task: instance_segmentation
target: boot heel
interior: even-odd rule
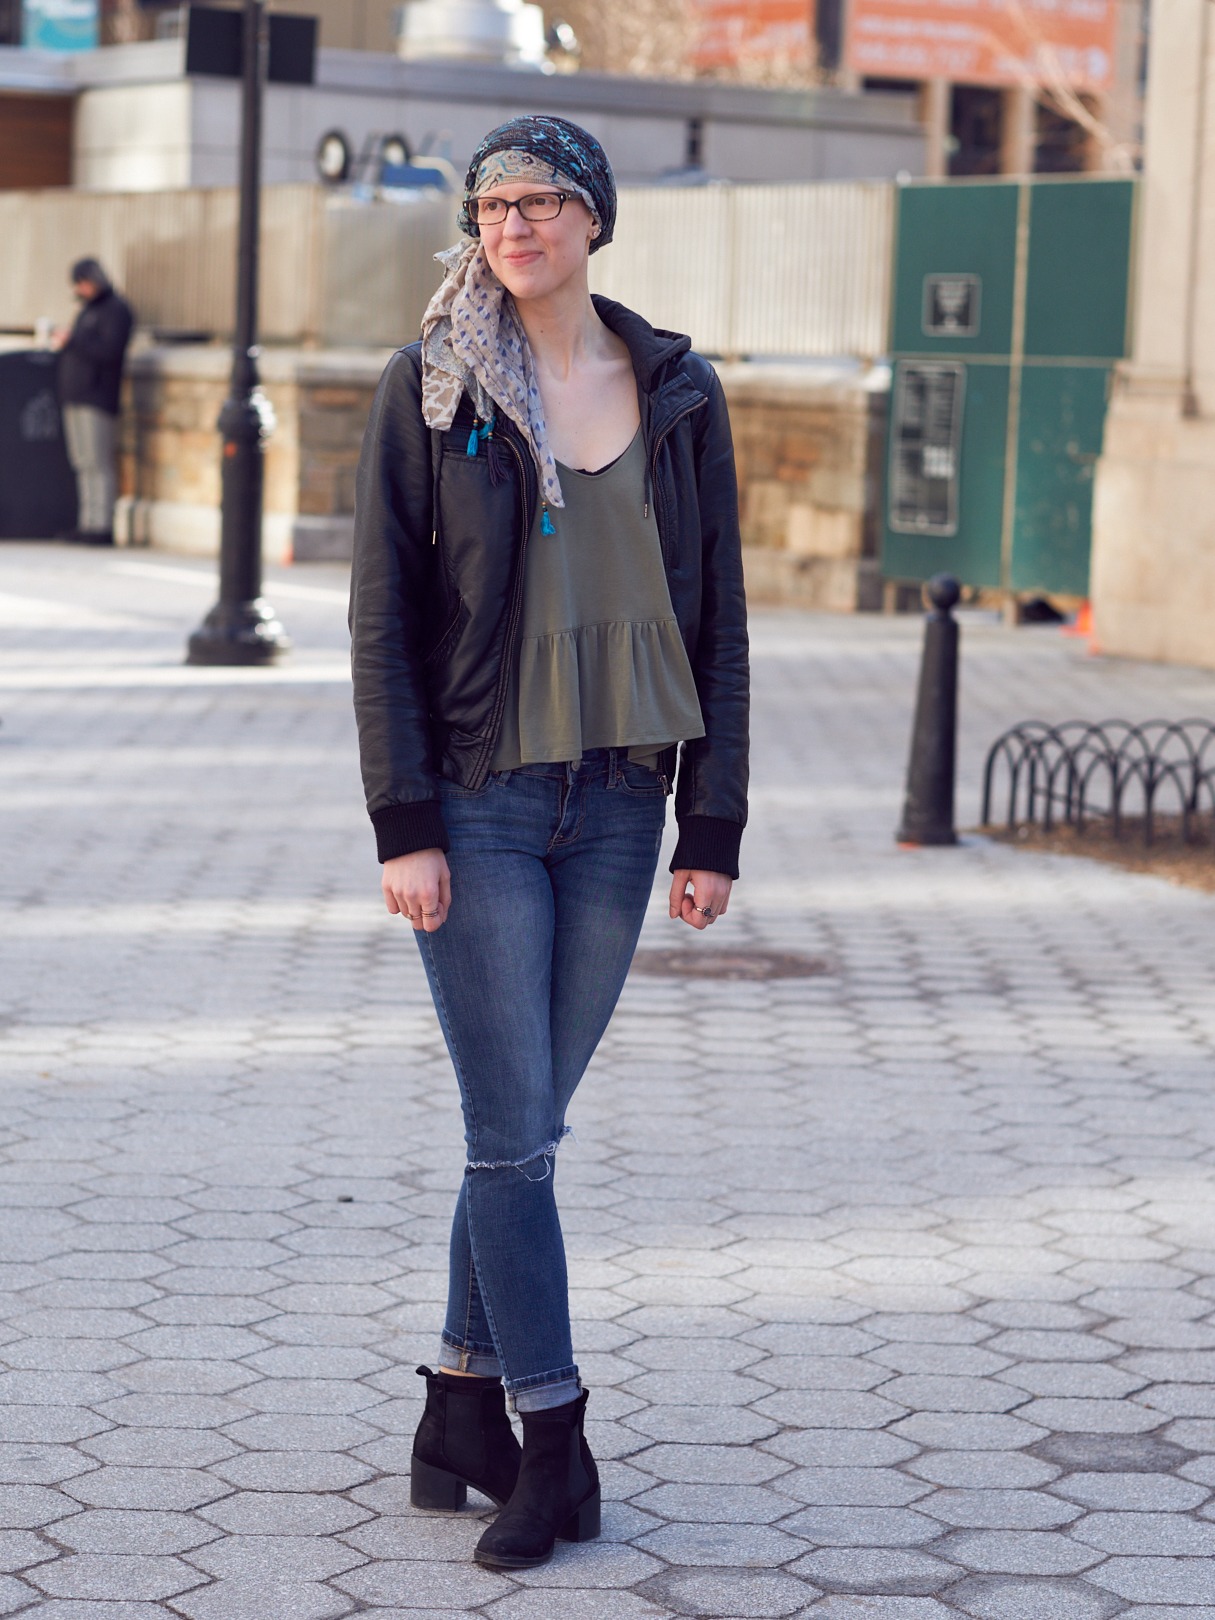
[[[466,1504],[467,1489],[464,1481],[456,1475],[427,1463],[415,1455],[411,1457],[410,1500],[413,1507],[433,1511],[457,1511]]]
[[[574,1513],[558,1532],[558,1538],[569,1542],[583,1542],[598,1538],[601,1531],[601,1502],[600,1493],[597,1489],[594,1494]]]

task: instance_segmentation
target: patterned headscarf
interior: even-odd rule
[[[536,115],[515,119],[488,134],[475,152],[467,174],[459,224],[471,239],[436,256],[447,274],[423,316],[422,411],[431,428],[450,428],[465,390],[470,394],[484,437],[500,409],[516,424],[535,459],[544,506],[564,506],[555,460],[552,456],[532,354],[510,295],[489,267],[477,228],[466,211],[469,199],[495,186],[517,180],[532,180],[581,197],[598,227],[590,252],[610,241],[616,218],[616,190],[611,168],[600,144],[586,131],[565,119]]]
[[[511,120],[487,134],[474,152],[466,175],[463,205],[457,222],[464,233],[475,238],[479,231],[467,214],[467,200],[507,178],[533,178],[575,192],[583,198],[601,230],[589,249],[593,253],[612,240],[617,210],[617,197],[613,172],[603,148],[592,134],[565,118],[543,115],[526,115]],[[506,176],[496,172],[492,159],[508,152],[525,161],[526,170]]]

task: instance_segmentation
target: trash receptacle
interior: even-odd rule
[[[75,476],[67,457],[56,390],[57,355],[43,350],[0,352],[0,538],[49,538],[75,528],[77,501]]]

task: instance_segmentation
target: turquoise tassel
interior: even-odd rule
[[[475,420],[467,444],[466,453],[467,457],[475,457],[478,452],[478,439],[484,440],[491,436],[495,418],[491,418],[479,427]]]
[[[554,535],[556,531],[551,519],[547,505],[545,503],[542,508],[541,525],[540,524],[541,533],[545,535]]]

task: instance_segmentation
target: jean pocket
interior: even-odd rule
[[[480,799],[486,794],[494,779],[491,775],[477,789],[469,788],[443,777],[438,779],[440,799],[471,800]]]
[[[633,761],[621,760],[617,767],[617,782],[628,793],[643,797],[663,797],[665,793],[663,782],[655,770]]]

